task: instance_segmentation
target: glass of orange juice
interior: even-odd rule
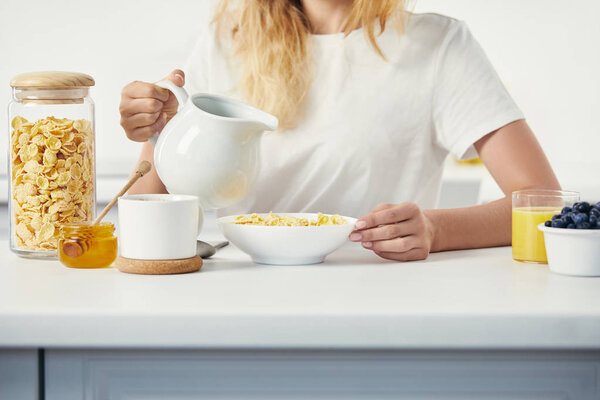
[[[537,229],[539,224],[551,219],[553,215],[560,213],[563,207],[570,206],[575,202],[579,201],[579,193],[570,191],[534,189],[512,192],[512,246],[513,260],[536,263],[547,263],[543,233]]]

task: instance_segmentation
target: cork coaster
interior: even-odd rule
[[[201,257],[197,256],[185,259],[165,260],[143,260],[126,258],[119,256],[115,261],[114,266],[124,273],[157,275],[168,274],[179,274],[199,271],[203,263]]]

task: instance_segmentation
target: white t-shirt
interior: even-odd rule
[[[256,212],[324,212],[361,217],[380,203],[416,202],[423,209],[435,207],[438,198],[444,161],[449,152],[460,160],[477,156],[472,144],[487,134],[524,117],[509,95],[485,54],[464,23],[444,16],[433,14],[413,14],[404,34],[400,35],[391,24],[377,40],[388,61],[383,59],[371,48],[361,28],[349,34],[313,35],[314,49],[315,77],[309,92],[304,115],[295,129],[264,134],[261,145],[261,170],[254,188],[240,203],[218,211],[222,215]],[[207,32],[198,41],[185,68],[188,89],[192,93],[207,92],[236,97],[236,61],[228,57],[226,47],[216,45],[214,35]]]

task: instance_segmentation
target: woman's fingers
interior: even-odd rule
[[[365,216],[359,219],[355,225],[357,230],[362,230],[393,223],[401,222],[409,219],[419,213],[420,211],[419,207],[413,203],[402,203],[394,206],[374,210]]]
[[[167,115],[167,121],[169,120],[176,114],[179,107],[179,104],[174,94],[169,91],[169,97],[164,101],[162,109]],[[185,83],[185,75],[183,71],[179,69],[175,69],[164,79],[169,80],[177,86],[183,87]]]
[[[169,96],[170,91],[166,89],[162,88],[150,83],[138,81],[134,81],[123,88],[122,93],[122,97],[127,97],[136,99],[147,98],[153,98],[163,102],[167,101]]]
[[[386,209],[392,208],[398,205],[394,204],[388,203],[380,203],[372,210],[371,210],[369,214]]]
[[[121,95],[121,103],[119,109],[121,116],[121,125],[130,139],[136,141],[145,141],[153,135],[161,131],[169,120],[177,113],[178,105],[176,98],[170,91],[148,82],[134,81],[123,88]],[[181,88],[185,83],[185,74],[181,69],[175,69],[165,79],[169,80]]]
[[[161,132],[167,122],[167,118],[166,113],[161,113],[158,119],[153,124],[148,126],[140,127],[130,130],[126,130],[128,138],[134,141],[142,142],[147,140],[155,134]]]
[[[158,111],[153,113],[140,113],[129,116],[121,119],[121,125],[124,129],[129,130],[133,130],[139,127],[149,126],[156,122],[162,112]]]
[[[176,85],[180,87],[183,87],[185,83],[185,74],[182,70],[178,69],[174,69],[166,78],[172,82]]]
[[[367,215],[359,219],[355,225],[355,229],[350,235],[350,241],[361,242],[363,247],[374,252],[384,258],[400,261],[422,260],[427,258],[431,247],[432,235],[428,235],[428,221],[424,214],[416,204],[412,203],[390,204],[379,204]]]
[[[414,219],[412,219],[400,223],[396,223],[378,226],[374,228],[353,232],[350,236],[351,241],[360,242],[368,242],[393,239],[394,238],[411,235],[419,232],[419,228],[418,225]]]
[[[122,100],[120,107],[120,112],[123,117],[127,117],[135,114],[146,113],[153,113],[161,111],[163,109],[164,103],[161,101],[154,98],[130,98]]]
[[[420,247],[422,241],[416,236],[412,235],[411,236],[399,237],[393,239],[387,240],[378,241],[370,242],[362,242],[363,247],[376,252],[385,252],[404,253],[416,248]]]

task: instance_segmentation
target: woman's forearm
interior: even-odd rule
[[[138,162],[144,160],[149,161],[152,165],[152,170],[138,180],[129,190],[127,194],[137,194],[160,193],[168,193],[165,186],[160,179],[154,166],[154,150],[152,146],[148,141],[143,146]]]
[[[511,198],[505,198],[482,205],[455,209],[423,210],[424,214],[431,222],[433,238],[431,251],[436,252],[450,250],[503,246],[511,244]]]
[[[511,193],[516,190],[531,189],[560,189],[560,185],[542,149],[526,121],[520,120],[507,125],[477,141],[475,147],[487,168],[505,194],[505,198],[482,205],[464,208],[441,210],[427,210],[423,212],[430,221],[434,231],[431,251],[439,251],[511,245]]]

